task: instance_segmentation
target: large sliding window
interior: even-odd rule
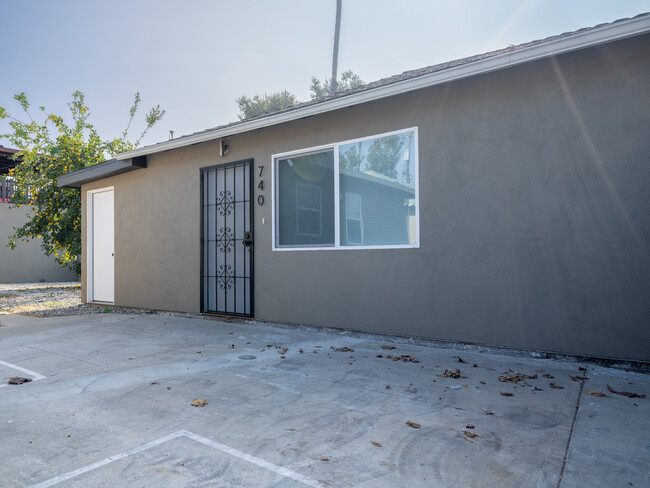
[[[274,250],[406,247],[417,247],[419,243],[418,234],[417,163],[417,128],[416,128],[274,156],[274,246]]]

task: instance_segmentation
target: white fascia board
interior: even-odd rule
[[[502,69],[509,67],[614,41],[650,32],[650,15],[606,26],[582,33],[487,58],[413,78],[297,109],[230,126],[224,127],[137,149],[116,155],[116,159],[125,159],[174,149],[222,138],[336,110],[445,83]]]

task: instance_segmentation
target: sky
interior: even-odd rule
[[[130,135],[135,140],[143,129],[145,110],[159,104],[167,113],[143,140],[143,146],[167,140],[171,129],[177,137],[238,120],[237,97],[289,90],[302,101],[310,100],[309,87],[312,75],[323,80],[331,75],[336,0],[137,0],[1,0],[0,16],[3,20],[2,39],[2,73],[0,77],[0,105],[13,115],[21,115],[13,95],[24,91],[33,107],[45,106],[48,112],[68,116],[67,105],[76,89],[84,93],[91,112],[90,120],[105,139],[119,136],[128,123],[128,112],[137,91],[142,97],[141,110],[132,124]],[[399,73],[611,21],[650,11],[649,0],[343,0],[338,73],[351,69],[367,83]],[[0,134],[8,131],[7,121],[0,121]],[[7,139],[0,139],[0,145],[11,146]]]

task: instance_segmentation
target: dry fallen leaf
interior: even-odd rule
[[[301,347],[299,350],[299,353],[303,353],[303,349]]]
[[[389,355],[385,357],[393,360],[394,361],[400,361],[407,362],[418,363],[420,362],[413,357],[413,356],[409,355],[393,356]]]
[[[442,374],[435,375],[439,377],[452,378],[467,378],[467,376],[463,375],[459,369],[450,370],[446,369],[444,370],[446,371]]]
[[[407,425],[411,427],[416,429],[420,429],[421,427],[421,425],[417,423],[411,421],[407,421],[406,424]]]
[[[557,385],[553,382],[550,382],[549,386],[554,389],[564,389],[564,387],[559,385]]]
[[[500,382],[505,382],[518,383],[526,380],[527,379],[536,379],[538,375],[530,376],[522,373],[518,373],[516,374],[512,374],[505,376],[499,376],[498,378]]]
[[[20,385],[32,381],[32,379],[23,377],[10,377],[8,383],[14,385]]]
[[[607,397],[607,395],[601,392],[596,390],[589,389],[585,392],[588,394],[592,396],[601,397]]]
[[[475,427],[474,425],[470,424],[466,425],[466,428],[469,429],[474,429]]]
[[[472,443],[475,443],[472,439],[466,436],[465,438],[464,436],[464,439]]]
[[[513,396],[513,393],[508,392],[504,392],[500,391],[500,395],[505,396],[509,396],[507,397]]]
[[[184,466],[184,462],[180,462],[179,465],[180,466]]]
[[[372,444],[377,447],[382,447],[382,446],[379,442],[371,441],[370,440],[371,444]]]
[[[574,381],[579,381],[588,380],[588,377],[584,376],[576,375],[570,375],[571,379]]]
[[[332,346],[331,349],[337,352],[354,352],[354,349],[353,349],[349,347],[335,348],[337,347]]]
[[[487,409],[483,409],[483,410],[486,415],[493,415],[494,413],[495,412]]]
[[[475,432],[469,430],[465,430],[462,432],[466,435],[465,436],[470,438],[481,437],[481,435]]]
[[[644,395],[640,395],[636,393],[630,392],[620,391],[616,391],[613,389],[608,385],[607,384],[607,389],[611,392],[618,395],[625,396],[629,398],[644,398],[646,397],[645,393]]]
[[[209,404],[208,403],[206,400],[199,398],[194,400],[191,403],[192,406],[199,407],[203,407]]]
[[[468,363],[466,361],[462,359],[463,358],[459,356],[455,356],[457,357],[457,361],[460,363],[466,363],[464,364]]]
[[[329,458],[325,457],[321,458],[320,457],[320,461],[329,461]]]
[[[395,346],[383,345],[380,347],[385,350],[391,350],[395,349]]]

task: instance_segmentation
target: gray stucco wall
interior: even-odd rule
[[[13,207],[9,204],[0,203],[0,283],[33,282],[38,282],[42,280],[49,282],[64,281],[78,281],[78,276],[69,270],[61,268],[52,257],[45,256],[39,239],[31,240],[27,243],[21,242],[13,250],[6,246],[10,235],[14,233],[14,228],[22,226],[26,222],[29,211],[29,207]]]
[[[636,360],[650,360],[650,120],[650,41],[644,36],[349,108],[228,138],[231,153],[221,158],[215,141],[148,156],[148,168],[87,185],[83,191],[114,185],[116,230],[116,305],[195,312],[200,311],[200,167],[250,158],[265,168],[265,206],[255,206],[255,317],[262,320],[299,323],[447,340]],[[415,126],[419,128],[420,249],[273,252],[271,238],[271,155]]]

